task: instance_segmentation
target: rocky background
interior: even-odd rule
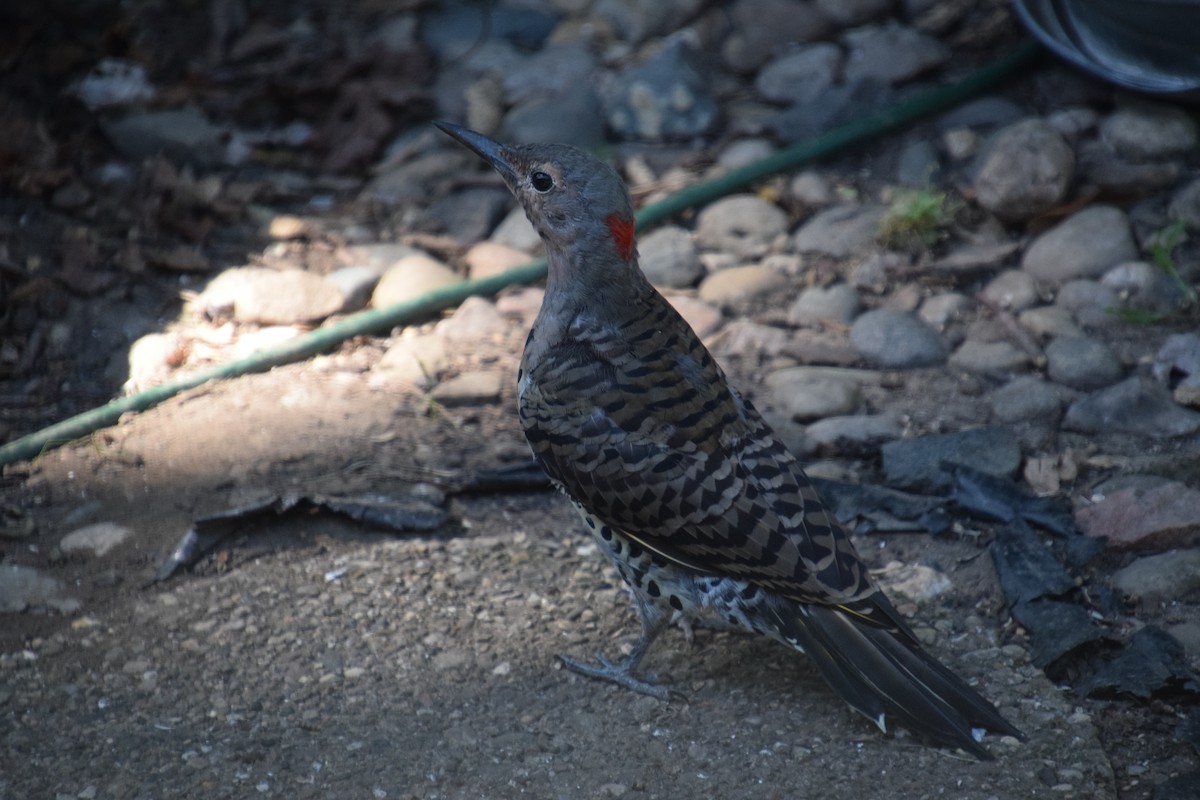
[[[1031,734],[1031,743],[995,742],[998,765],[974,766],[871,733],[786,654],[721,635],[666,643],[650,658],[690,696],[682,707],[631,697],[554,670],[553,653],[614,649],[633,633],[622,595],[555,495],[533,488],[479,494],[469,476],[524,461],[512,408],[516,358],[541,290],[518,286],[415,325],[352,340],[303,363],[198,389],[35,460],[7,466],[0,480],[0,797],[306,796],[445,797],[895,796],[1184,798],[1197,796],[1200,678],[1200,343],[1195,286],[1200,279],[1200,169],[1195,108],[1118,91],[1045,57],[995,92],[802,170],[768,179],[641,235],[641,264],[823,484],[922,636]],[[298,337],[327,321],[523,264],[539,252],[535,234],[494,176],[427,123],[444,117],[510,142],[563,141],[599,150],[623,171],[640,205],[753,162],[1012,53],[1026,38],[1006,3],[983,0],[668,0],[527,0],[489,4],[410,2],[90,2],[8,6],[0,17],[0,440],[8,441],[111,399]],[[236,524],[183,575],[161,582],[164,562],[197,519],[215,514]],[[401,527],[430,529],[381,541],[378,525],[337,518],[344,496],[404,497]]]

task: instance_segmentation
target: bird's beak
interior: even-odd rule
[[[506,148],[499,143],[479,133],[454,124],[442,121],[433,121],[435,126],[481,157],[495,169],[509,186],[515,186],[518,178],[515,168],[507,156]]]

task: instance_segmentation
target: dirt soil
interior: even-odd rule
[[[584,535],[565,499],[548,490],[451,495],[449,522],[433,532],[396,534],[318,510],[249,522],[191,570],[160,583],[153,576],[196,518],[279,494],[435,494],[476,470],[521,463],[527,454],[515,418],[513,379],[498,402],[448,409],[411,388],[370,379],[387,340],[360,337],[326,356],[194,390],[0,475],[0,511],[20,537],[0,540],[4,564],[31,565],[62,581],[81,606],[75,614],[36,611],[0,615],[0,798],[298,797],[451,798],[979,798],[1151,798],[1156,783],[1196,768],[1196,754],[1172,738],[1179,710],[1161,702],[1081,700],[1028,663],[1027,641],[1005,612],[983,536],[871,535],[856,542],[871,567],[913,561],[944,571],[952,589],[928,603],[900,602],[933,652],[980,688],[1030,740],[988,739],[995,762],[979,763],[880,732],[837,699],[803,658],[770,643],[710,631],[666,634],[645,663],[679,693],[668,704],[568,673],[556,655],[616,654],[633,641],[637,625],[617,578]],[[45,199],[74,180],[55,164],[97,161],[100,137],[85,126],[66,136],[72,116],[36,102],[103,47],[95,41],[60,45],[43,82],[6,83],[4,123],[21,127],[5,146],[29,145],[21,169],[35,183],[3,193],[0,289],[16,286],[12,264],[60,263],[65,242],[78,244],[74,271],[31,287],[35,319],[73,322],[71,358],[5,372],[3,438],[11,438],[100,403],[118,391],[126,343],[159,324],[205,326],[204,320],[178,320],[180,275],[158,267],[99,269],[130,256],[125,213],[144,216],[141,230],[190,249],[201,238],[212,267],[252,260],[264,244],[245,219],[205,218],[204,237],[166,217],[195,209],[160,185],[193,187],[192,177],[160,174],[108,208],[93,196],[85,220]],[[921,430],[969,422],[978,394],[937,370],[905,373],[887,396]],[[503,336],[459,354],[451,372],[487,366],[513,376],[528,320],[511,319]],[[66,533],[97,521],[126,526],[132,536],[104,557],[65,556],[57,544]],[[153,53],[188,52],[187,36],[151,38],[157,5],[133,3],[142,17],[108,24]],[[735,380],[752,398],[761,384],[760,365],[732,363]],[[34,350],[33,343],[6,328],[5,360]],[[296,259],[310,265],[329,255],[318,235]],[[55,33],[44,18],[16,54]],[[54,145],[40,172],[28,166],[40,143]],[[844,463],[852,474],[877,478],[869,461]],[[90,3],[112,15],[118,4]],[[350,208],[332,229],[361,212]]]

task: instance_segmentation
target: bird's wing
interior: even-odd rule
[[[749,402],[730,389],[721,370],[701,343],[664,301],[631,325],[604,328],[577,321],[564,341],[547,350],[528,371],[520,409],[529,444],[548,473],[594,514],[659,556],[702,573],[739,578],[801,602],[838,606],[877,625],[903,628],[903,624],[870,580],[849,539],[796,462]]]

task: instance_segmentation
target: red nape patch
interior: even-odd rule
[[[614,213],[606,217],[606,222],[619,254],[626,262],[632,259],[634,248],[634,242],[635,224],[633,220]]]

